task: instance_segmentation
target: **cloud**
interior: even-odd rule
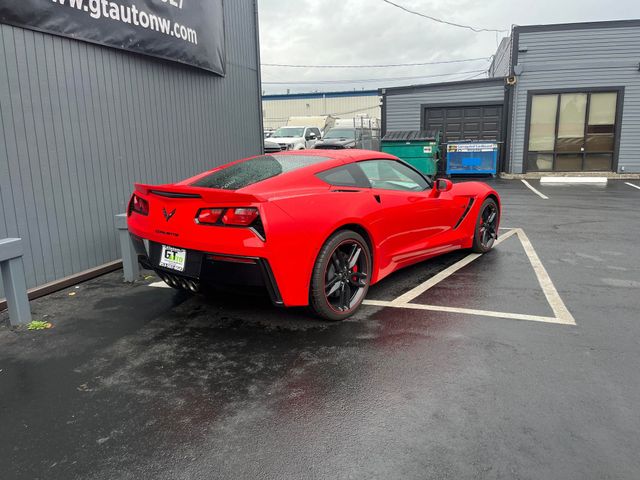
[[[411,63],[483,57],[488,58],[494,53],[502,36],[494,33],[479,33],[440,24],[402,11],[380,0],[259,0],[262,63],[306,64],[350,64]],[[510,29],[513,24],[557,23],[640,17],[640,6],[638,0],[622,0],[606,3],[599,0],[533,0],[529,1],[505,0],[455,0],[439,1],[417,0],[393,0],[408,8],[451,21],[485,28]],[[307,85],[264,85],[263,89],[269,93],[283,92],[290,88],[291,92],[372,89],[388,86],[455,80],[481,75],[483,73],[460,73],[487,70],[489,63],[486,59],[462,64],[376,69],[330,69],[262,67],[262,82],[319,82]],[[370,79],[372,82],[321,83],[327,81]],[[424,77],[410,80],[385,80],[399,77]],[[452,76],[427,77],[446,74]]]

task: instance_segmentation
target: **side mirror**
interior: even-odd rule
[[[451,180],[445,179],[437,179],[436,182],[436,190],[439,192],[446,192],[450,191],[453,187],[453,182],[452,184]]]
[[[307,138],[309,140],[315,140],[316,138],[316,134],[314,133],[310,133]]]

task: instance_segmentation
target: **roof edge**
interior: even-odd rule
[[[262,96],[263,100],[300,99],[329,98],[351,97],[350,96],[358,97],[363,96],[378,96],[378,90],[357,90],[355,91],[320,92],[297,93],[283,94],[267,94]]]
[[[495,77],[493,78],[487,78],[447,82],[423,84],[420,84],[405,86],[382,88],[377,91],[381,95],[386,95],[400,93],[404,93],[408,91],[423,90],[434,88],[452,86],[476,85],[479,84],[492,84],[490,83],[503,84],[505,81],[505,77]]]
[[[608,28],[617,28],[640,27],[640,19],[631,19],[627,20],[614,20],[608,21],[586,22],[569,23],[549,24],[532,25],[514,26],[514,30],[521,33],[526,33],[550,31],[575,30],[582,30]]]

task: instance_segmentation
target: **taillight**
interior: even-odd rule
[[[211,225],[218,223],[220,217],[223,213],[225,209],[217,208],[206,208],[198,211],[196,219],[196,223],[200,224]]]
[[[142,198],[135,194],[133,194],[129,204],[129,216],[133,212],[143,215],[147,216],[149,212],[149,205],[148,201]]]
[[[258,217],[259,213],[257,208],[229,208],[225,213],[221,221],[226,225],[239,226],[248,226],[252,224]]]

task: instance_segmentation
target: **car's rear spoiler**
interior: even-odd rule
[[[233,191],[200,187],[169,185],[150,185],[135,183],[135,190],[144,195],[150,194],[175,199],[202,199],[207,202],[222,204],[246,205],[261,202],[265,200],[255,195],[239,193]]]

